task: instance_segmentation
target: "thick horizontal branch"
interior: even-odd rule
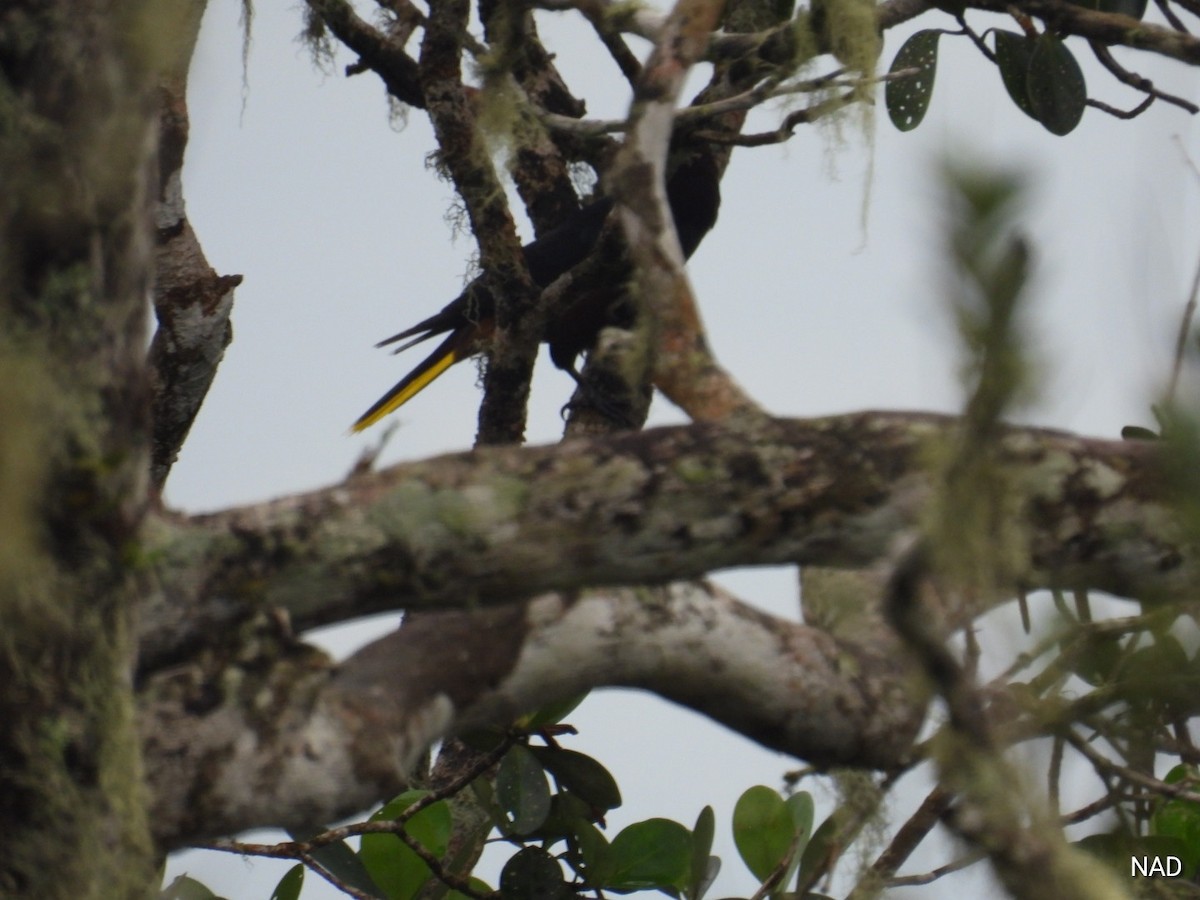
[[[1105,45],[1121,45],[1162,55],[1192,65],[1200,64],[1200,37],[1143,21],[1121,14],[1097,11],[1063,0],[970,0],[969,7],[1003,13],[1016,9],[1038,18],[1056,30],[1066,34],[1078,35]]]
[[[888,768],[904,763],[924,716],[926,692],[915,688],[896,643],[883,639],[843,642],[816,629],[766,616],[711,586],[688,582],[660,590],[628,590],[573,597],[546,595],[529,604],[422,616],[334,667],[325,658],[259,630],[254,646],[267,651],[206,672],[203,665],[180,667],[151,679],[140,695],[141,723],[157,838],[166,849],[263,825],[300,828],[344,818],[401,789],[414,757],[442,736],[487,726],[505,728],[518,714],[605,685],[642,687],[712,718],[767,746],[820,764]],[[470,660],[470,665],[449,665],[447,660]]]
[[[397,466],[326,489],[206,516],[153,518],[143,536],[151,576],[142,613],[142,671],[169,664],[239,621],[268,610],[284,610],[301,629],[388,609],[460,607],[525,599],[544,592],[607,585],[661,584],[733,566],[791,563],[860,568],[886,555],[897,536],[913,529],[936,491],[929,460],[956,429],[956,419],[923,414],[863,413],[815,420],[769,420],[736,431],[706,424],[667,428],[533,448],[494,448]],[[1016,576],[1026,588],[1044,585],[1102,590],[1129,597],[1175,595],[1197,583],[1197,548],[1180,543],[1153,443],[1099,441],[1043,430],[1013,428],[1004,432],[995,458],[1010,469],[1013,514],[1024,522]]]

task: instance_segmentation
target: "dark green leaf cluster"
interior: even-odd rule
[[[1059,37],[1052,33],[1020,33],[996,29],[994,34],[994,49],[988,49],[982,39],[975,38],[979,47],[997,67],[1009,96],[1020,110],[1037,121],[1053,134],[1061,136],[1069,133],[1080,123],[1087,101],[1087,87],[1082,71],[1074,56]],[[897,129],[907,131],[915,129],[923,120],[929,108],[936,74],[939,39],[942,34],[973,35],[965,26],[959,33],[930,28],[916,32],[903,44],[893,60],[885,90],[885,101],[889,116]],[[1144,0],[1097,0],[1111,5],[1145,6]]]
[[[606,814],[622,804],[618,783],[598,760],[562,746],[550,735],[571,730],[550,724],[546,716],[526,720],[523,725],[536,723],[545,744],[532,745],[530,734],[513,741],[490,773],[462,786],[489,816],[493,832],[517,850],[502,867],[497,891],[466,872],[475,861],[452,858],[454,826],[449,797],[434,797],[429,791],[409,790],[383,806],[368,821],[396,823],[398,833],[364,833],[357,853],[345,841],[321,846],[310,854],[313,862],[358,894],[382,900],[502,898],[506,900],[571,900],[576,897],[658,891],[678,900],[702,900],[720,870],[722,861],[711,853],[717,823],[711,806],[703,808],[691,829],[666,818],[653,818],[627,825],[610,840],[604,832]],[[809,866],[814,809],[811,795],[801,792],[785,798],[771,788],[759,786],[748,789],[737,802],[732,821],[733,837],[743,861],[762,886],[760,893],[772,897],[785,894],[788,881]],[[306,870],[299,864],[287,872],[272,894],[272,900],[298,900]],[[495,734],[471,737],[471,746],[500,748]],[[212,897],[179,892],[178,900]],[[313,839],[311,835],[292,835],[298,840]]]
[[[1200,869],[1200,805],[1193,798],[1159,798],[1150,808],[1148,826],[1139,831],[1123,823],[1106,832],[1090,835],[1077,842],[1077,846],[1110,866],[1122,877],[1152,878],[1156,897],[1196,897],[1197,891],[1194,883]],[[1179,764],[1172,768],[1162,780],[1165,784],[1187,790],[1194,794],[1200,785],[1200,775],[1194,765]]]
[[[1074,56],[1059,38],[1048,32],[1034,36],[996,29],[994,33],[996,62],[1009,95],[1019,109],[1042,124],[1051,133],[1062,136],[1071,132],[1081,120],[1087,100],[1087,91],[1083,74]]]

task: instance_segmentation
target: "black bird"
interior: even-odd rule
[[[364,430],[408,401],[454,364],[481,351],[495,329],[495,300],[479,277],[440,312],[375,345],[380,348],[404,340],[397,353],[437,335],[448,334],[436,349],[371,407],[352,426],[354,432]],[[579,379],[574,363],[579,354],[592,348],[600,329],[612,324],[629,325],[629,308],[621,309],[625,279],[614,279],[598,290],[588,290],[547,325],[542,340],[549,344],[552,363]],[[521,248],[533,283],[543,289],[588,257],[602,231],[614,201],[605,197],[583,206],[557,227]],[[716,221],[720,201],[718,168],[710,153],[694,152],[677,165],[667,184],[667,196],[684,256],[689,258]]]

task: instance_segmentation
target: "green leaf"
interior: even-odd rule
[[[500,874],[500,891],[505,900],[562,900],[566,892],[559,863],[545,850],[535,847],[526,847],[509,859]]]
[[[690,832],[679,823],[661,818],[654,818],[625,827],[612,841],[607,865],[604,870],[602,888],[620,893],[656,888],[682,890],[688,879],[692,852],[692,837]]]
[[[508,830],[515,835],[528,835],[540,827],[545,821],[550,811],[551,799],[549,784],[542,765],[529,748],[516,744],[506,753],[499,766],[496,778],[496,796],[501,806],[510,816]]]
[[[1072,844],[1122,874],[1128,874],[1129,858],[1133,852],[1133,839],[1124,833],[1101,833],[1087,836]]]
[[[598,876],[605,871],[609,864],[610,846],[604,835],[591,823],[582,819],[576,819],[572,824],[572,832],[567,835],[567,851],[566,858],[568,863],[590,888],[599,885]]]
[[[1075,639],[1067,638],[1060,642],[1060,647],[1071,654],[1071,669],[1079,677],[1092,686],[1107,685],[1124,656],[1121,636],[1112,634],[1092,634],[1079,639],[1082,643],[1077,650],[1070,647]]]
[[[1160,439],[1160,435],[1152,430],[1141,426],[1133,425],[1122,426],[1121,433],[1122,440],[1136,440],[1151,441]]]
[[[458,740],[470,748],[482,754],[490,752],[508,739],[508,730],[496,728],[482,728],[465,732],[458,736]]]
[[[1195,864],[1190,850],[1185,841],[1173,836],[1159,835],[1145,835],[1135,839],[1131,856],[1144,858],[1149,866],[1154,864],[1150,861],[1157,859],[1159,866],[1167,866],[1168,857],[1176,857],[1181,865],[1180,875],[1190,879],[1194,871]],[[1128,859],[1125,866],[1129,866]]]
[[[362,837],[359,856],[372,878],[390,900],[411,900],[433,874],[416,853],[394,834],[367,834]],[[446,855],[452,830],[452,816],[446,801],[438,801],[418,813],[404,825],[407,834],[426,850],[438,858]],[[407,791],[388,803],[371,817],[369,821],[395,820],[410,806],[428,793],[424,791]]]
[[[467,881],[470,886],[478,895],[487,895],[493,892],[492,887],[482,880],[472,875]],[[443,900],[472,900],[474,899],[458,891],[449,891]]]
[[[358,855],[349,845],[342,841],[320,847],[313,851],[312,857],[325,868],[342,881],[378,900],[387,900],[387,896],[374,881]],[[304,829],[289,829],[288,834],[294,841],[306,841],[323,832],[323,826]]]
[[[814,831],[801,855],[799,871],[806,880],[817,869],[824,871],[840,854],[842,848],[836,845],[846,812],[839,808],[823,821]]]
[[[708,855],[704,870],[701,877],[695,885],[695,893],[691,896],[691,900],[701,900],[715,881],[720,872],[722,863],[721,858],[714,855]]]
[[[908,69],[918,69],[914,75],[887,81],[885,88],[885,102],[889,116],[897,129],[903,132],[913,130],[921,123],[928,109],[936,75],[938,42],[941,32],[937,30],[922,30],[912,35],[901,47],[893,61],[889,74]]]
[[[581,753],[556,747],[534,747],[528,749],[541,765],[554,776],[558,784],[598,810],[605,811],[619,807],[622,802],[619,787],[615,779],[602,764],[593,758]]]
[[[180,875],[173,880],[170,885],[166,886],[159,895],[159,900],[217,900],[214,892],[201,882],[186,875]]]
[[[715,834],[715,814],[712,806],[705,806],[698,816],[692,834],[692,852],[689,883],[684,893],[691,900],[700,900],[710,885],[720,867],[720,860],[710,854]]]
[[[789,850],[796,832],[796,826],[792,811],[776,790],[760,785],[746,790],[736,803],[733,815],[733,833],[736,847],[745,864],[760,882],[764,882],[782,861]]]
[[[279,881],[272,893],[271,900],[298,900],[299,896],[304,884],[305,868],[303,864],[296,864]]]
[[[1198,679],[1193,667],[1179,641],[1170,634],[1158,634],[1153,644],[1139,648],[1131,654],[1121,670],[1120,693],[1132,703],[1163,703],[1176,710],[1187,711],[1195,707],[1198,690]]]
[[[1154,835],[1174,838],[1180,841],[1183,851],[1179,854],[1185,865],[1185,877],[1191,877],[1200,863],[1200,803],[1182,798],[1171,798],[1162,803],[1154,812],[1151,819],[1151,830]],[[1200,777],[1194,767],[1181,764],[1176,766],[1165,776],[1164,781],[1169,784],[1180,784],[1189,780],[1200,785]]]
[[[596,821],[600,818],[592,808],[581,799],[568,792],[560,792],[552,796],[549,815],[539,828],[524,837],[526,842],[533,840],[543,841],[548,844],[564,839],[575,833],[580,822],[591,823]]]
[[[532,732],[557,723],[568,715],[586,699],[588,691],[548,705],[518,720],[517,727],[523,730]]]
[[[793,817],[794,835],[796,844],[788,870],[780,884],[786,884],[799,868],[803,853],[811,837],[815,811],[812,795],[807,792],[799,792],[787,798],[786,804]]]
[[[1023,34],[998,29],[993,32],[997,65],[1005,87],[1010,97],[1019,109],[1032,118],[1038,118],[1029,99],[1028,88],[1028,73],[1035,42]]]
[[[1081,120],[1086,104],[1087,92],[1083,74],[1074,56],[1061,40],[1048,32],[1037,37],[1029,62],[1027,77],[1027,91],[1033,114],[1051,133],[1061,136],[1071,133]]]
[[[801,851],[810,837],[815,813],[814,801],[811,794],[807,792],[798,792],[787,799],[786,804],[792,813],[795,829],[801,840]]]

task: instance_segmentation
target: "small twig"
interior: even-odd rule
[[[1084,625],[1088,625],[1094,622],[1090,605],[1090,600],[1086,590],[1077,589],[1073,593],[1073,597],[1075,601],[1076,611],[1080,623]]]
[[[421,859],[430,870],[433,876],[449,888],[475,900],[487,900],[492,895],[475,890],[468,877],[463,877],[448,871],[439,858],[425,847],[414,837],[408,833],[407,829],[401,828],[393,833]],[[399,821],[394,824],[403,825]]]
[[[1109,792],[1097,800],[1071,813],[1060,816],[1060,821],[1062,825],[1078,824],[1112,808],[1118,803],[1132,798],[1123,796],[1116,792]]]
[[[981,653],[981,649],[973,626],[969,624],[962,628],[964,640],[964,650],[962,664],[963,672],[973,679],[977,677]]]
[[[436,802],[455,796],[476,779],[481,776],[500,761],[503,757],[518,741],[519,735],[510,732],[496,747],[479,756],[457,777],[441,787],[419,799],[403,811],[398,821],[407,822],[419,812]]]
[[[1172,744],[1172,752],[1181,757],[1182,761],[1195,765],[1198,754],[1197,748],[1191,737],[1187,720],[1177,720],[1172,723],[1173,739],[1167,743]]]
[[[616,4],[610,0],[537,0],[532,5],[537,8],[549,11],[577,11],[590,21],[597,20],[607,21],[614,30],[634,34],[652,42],[657,42],[666,20],[660,13],[634,6],[628,6],[620,10],[616,10]]]
[[[1031,621],[1028,597],[1024,590],[1019,590],[1017,598],[1017,604],[1021,620],[1023,631],[1027,636],[1031,633]]]
[[[846,70],[839,69],[818,78],[784,84],[769,80],[748,91],[721,100],[681,108],[674,112],[675,121],[680,124],[693,124],[700,120],[751,109],[768,100],[800,93],[810,93],[831,88],[860,86],[860,80],[846,81],[839,80]],[[592,137],[605,134],[622,133],[628,130],[628,120],[577,119],[559,114],[538,111],[539,118],[548,128],[582,137]],[[879,76],[871,80],[875,84],[917,75],[919,69],[910,68]],[[726,133],[724,143],[731,143]]]
[[[847,900],[857,900],[870,894],[870,885],[876,879],[882,880],[890,879],[937,824],[953,802],[953,793],[944,787],[938,786],[931,791],[917,809],[895,833],[889,845],[878,857],[865,877],[860,879]]]
[[[1200,112],[1200,107],[1184,99],[1157,89],[1152,81],[1136,73],[1126,69],[1118,63],[1108,47],[1093,39],[1089,45],[1097,60],[1115,77],[1121,82],[1152,97],[1177,106],[1193,114]]]
[[[1060,790],[1061,772],[1064,753],[1064,742],[1060,735],[1053,738],[1051,757],[1048,772],[1048,798],[1051,809],[1055,815],[1060,815]]]
[[[1100,100],[1089,98],[1084,103],[1118,119],[1129,120],[1141,115],[1152,105],[1155,99],[1153,96],[1148,96],[1136,106],[1127,110],[1120,109]]]
[[[446,871],[440,860],[408,833],[404,822],[396,820],[361,822],[324,832],[309,841],[291,841],[274,844],[258,844],[227,840],[198,843],[196,847],[242,855],[296,860],[320,867],[312,855],[313,851],[353,836],[373,834],[391,834],[406,844],[429,868],[433,876],[452,889],[476,900],[489,900],[490,895],[475,890],[467,879]]]
[[[299,853],[295,858],[331,884],[340,891],[357,900],[376,900],[375,896],[359,889],[341,879],[325,867],[314,857],[306,853]]]
[[[345,477],[347,481],[366,475],[373,471],[380,455],[398,429],[398,423],[393,421],[384,429],[377,439],[364,448]]]
[[[1114,762],[1097,751],[1072,731],[1066,731],[1063,738],[1091,763],[1098,773],[1103,772],[1116,776],[1128,782],[1139,786],[1161,796],[1187,800],[1194,803],[1200,803],[1200,794],[1190,790],[1186,787],[1167,783],[1126,766]]]
[[[919,886],[931,883],[945,876],[966,868],[986,858],[986,854],[981,851],[977,851],[950,863],[925,873],[914,875],[897,877],[887,880],[887,887]]]
[[[796,127],[815,121],[838,110],[855,101],[855,95],[851,92],[789,114],[778,128],[772,131],[747,134],[732,134],[708,130],[698,130],[695,134],[698,138],[716,143],[750,147],[784,143],[792,137]]]
[[[777,888],[787,875],[794,859],[800,848],[801,833],[796,833],[793,837],[787,852],[751,897],[750,900],[765,900],[766,896],[778,893]]]
[[[631,84],[635,84],[641,72],[641,63],[629,48],[622,36],[618,33],[606,30],[594,23],[597,34],[625,77]]]
[[[1179,17],[1171,10],[1167,0],[1155,0],[1156,5],[1170,24],[1177,30],[1186,34],[1191,34]]]
[[[273,844],[257,844],[234,841],[218,841],[197,845],[209,849],[246,855],[299,860],[335,885],[355,897],[361,896],[371,900],[370,896],[355,892],[322,867],[312,855],[313,851],[352,837],[367,834],[391,834],[399,838],[427,865],[434,876],[449,887],[477,900],[484,900],[488,896],[473,889],[468,880],[446,870],[441,861],[407,832],[406,825],[414,816],[434,803],[448,798],[460,792],[471,782],[497,763],[519,738],[516,734],[509,734],[496,747],[479,757],[459,776],[440,788],[425,795],[406,808],[395,820],[357,823],[325,830],[306,841],[290,841]]]
[[[617,120],[577,119],[559,114],[542,111],[537,113],[539,119],[547,128],[581,137],[596,137],[607,134],[621,133],[627,130],[629,123],[625,120]]]
[[[984,39],[967,24],[964,16],[961,14],[955,17],[963,33],[967,35],[983,55],[994,64],[998,63],[994,52],[988,47]]]
[[[1010,4],[1006,7],[1006,11],[1017,23],[1028,38],[1032,39],[1039,37],[1039,33],[1035,24],[1030,16],[1015,6]]]

